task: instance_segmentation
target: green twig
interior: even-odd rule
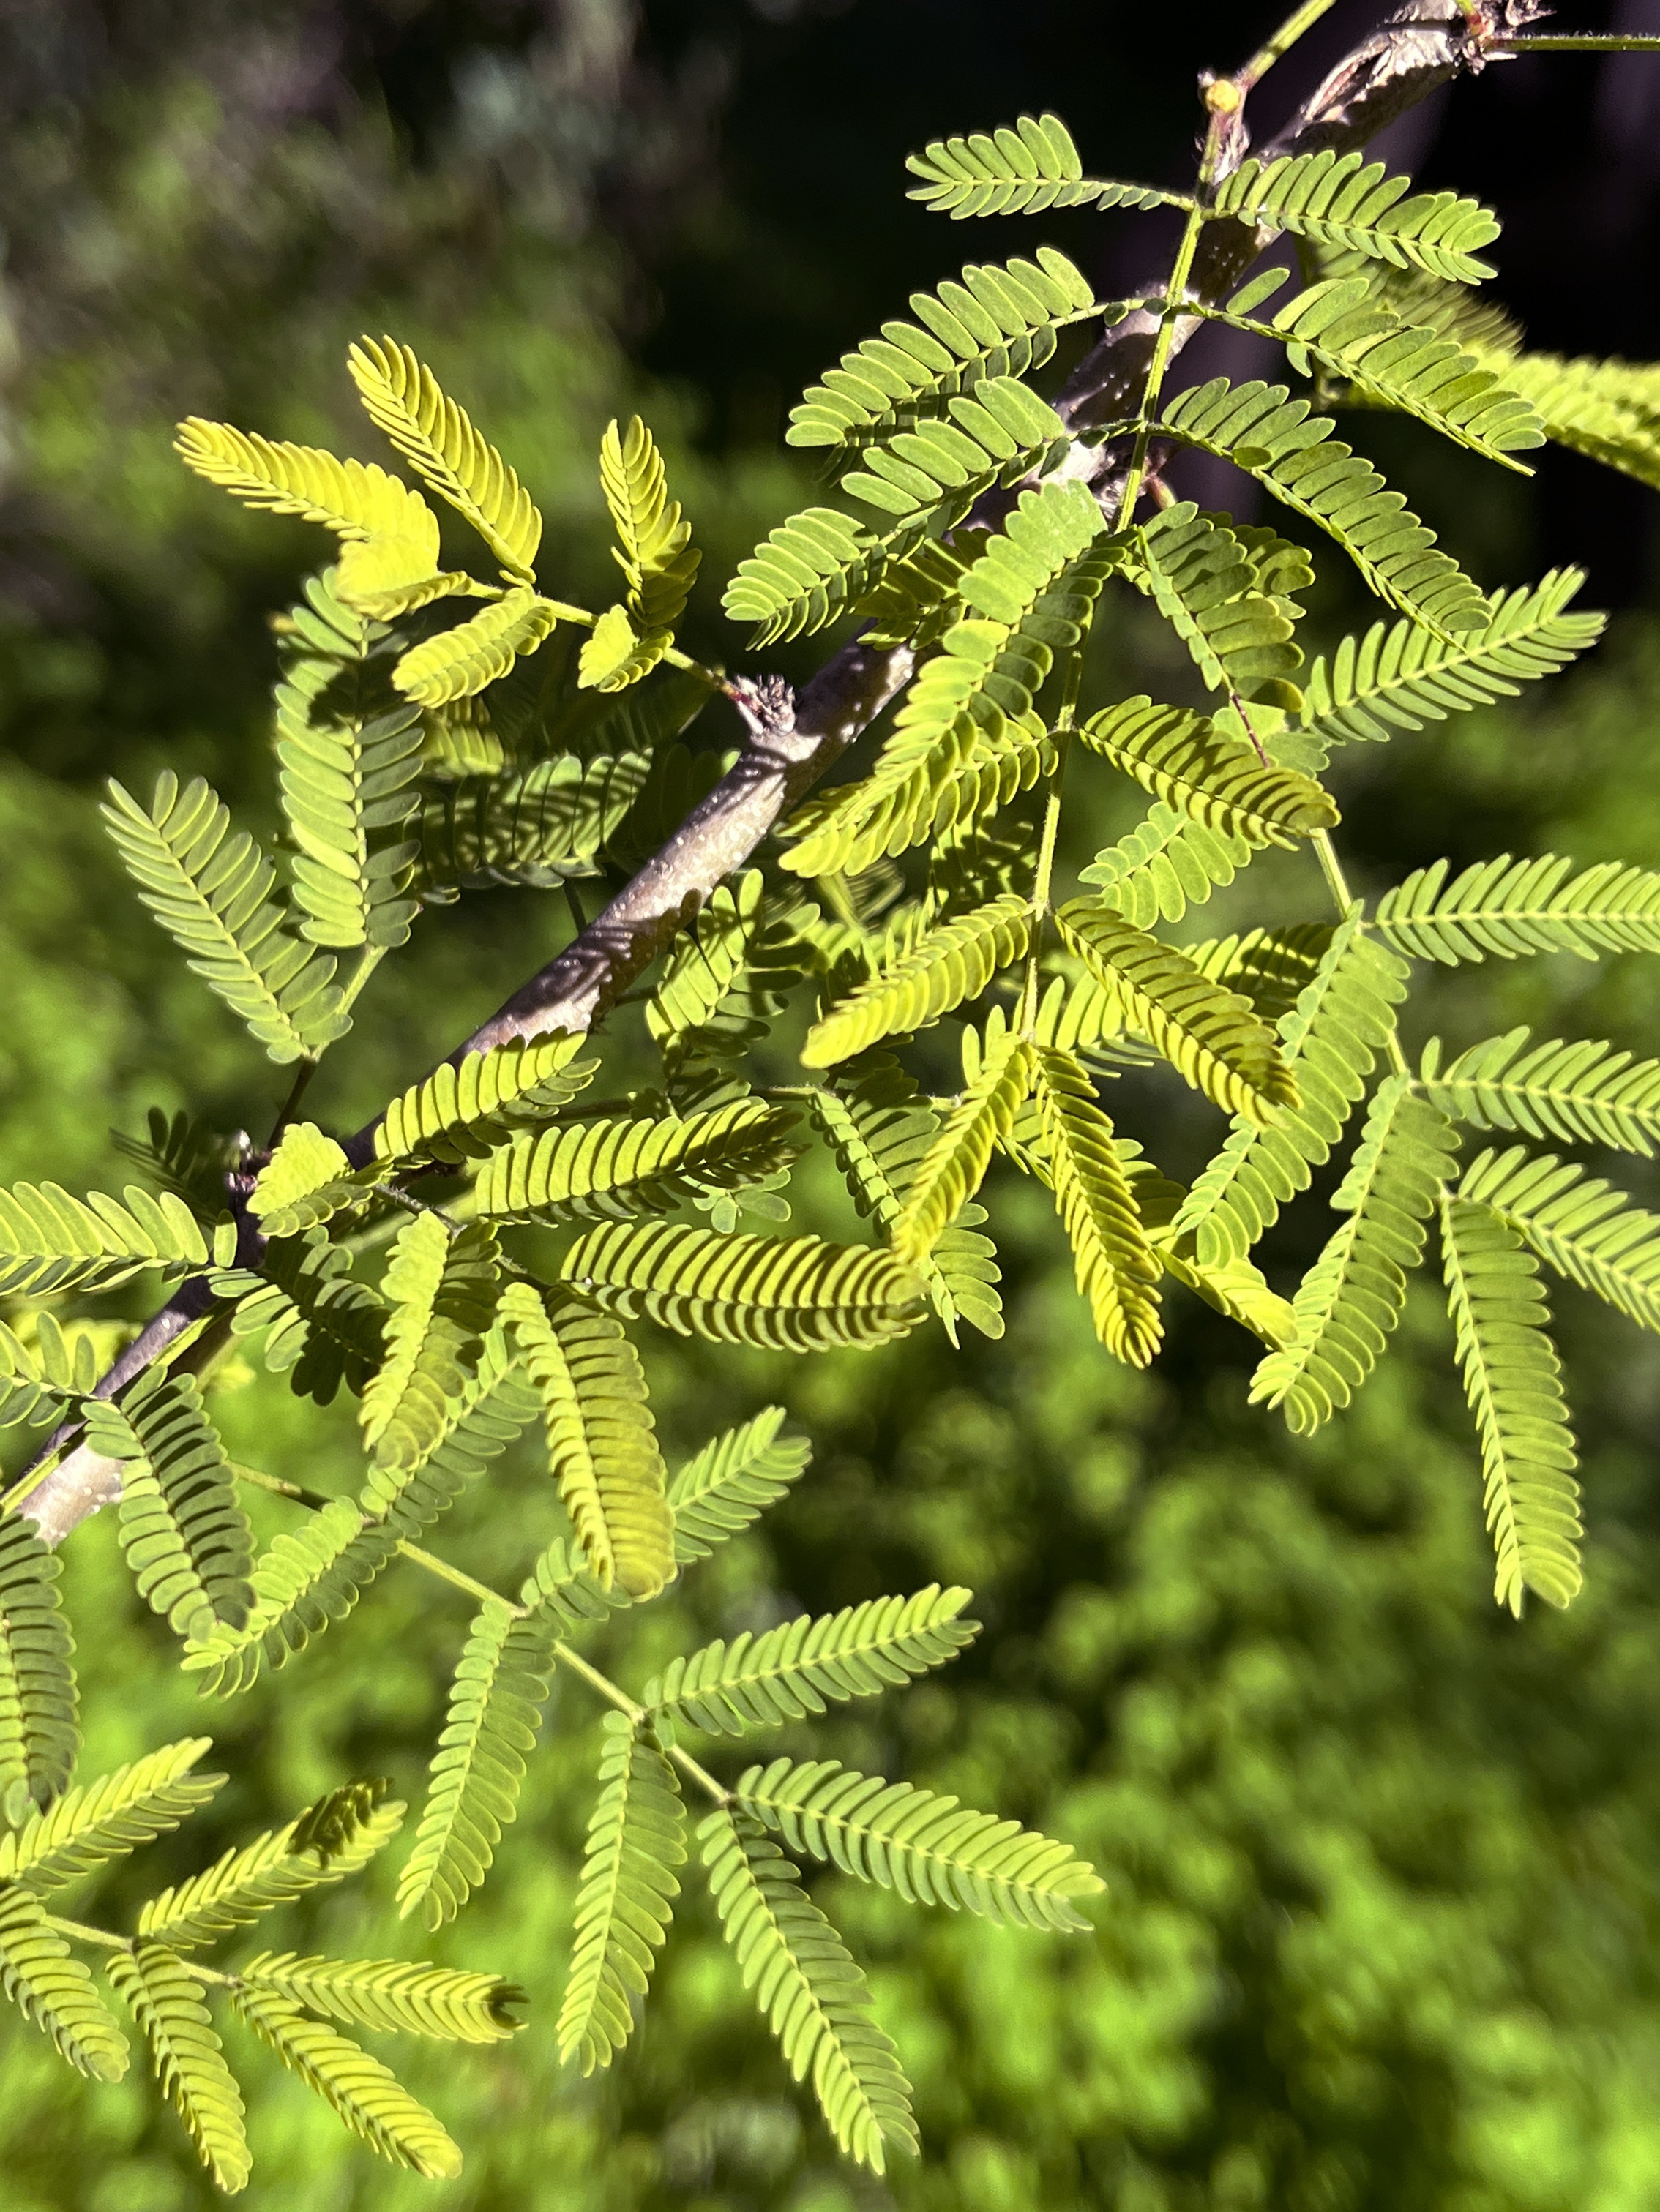
[[[1241,100],[1332,6],[1335,0],[1305,0],[1231,80]]]

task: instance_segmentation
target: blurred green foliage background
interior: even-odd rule
[[[812,1731],[815,1752],[946,1790],[1067,1836],[1110,1880],[1093,1940],[1000,1934],[825,1878],[818,1892],[866,1960],[917,2090],[926,2156],[880,2184],[839,2167],[690,1894],[641,2033],[615,2073],[587,2084],[559,2073],[552,2036],[598,1737],[597,1711],[562,1682],[495,1875],[435,1954],[522,1979],[534,2021],[511,2047],[403,2060],[468,2152],[465,2178],[438,2190],[380,2166],[240,2035],[232,2054],[251,2091],[258,2211],[380,2212],[423,2203],[538,2212],[1643,2212],[1660,2204],[1660,1607],[1653,1448],[1660,1358],[1620,1325],[1561,1301],[1586,1455],[1589,1589],[1569,1616],[1495,1611],[1475,1459],[1432,1284],[1355,1413],[1306,1445],[1243,1407],[1251,1346],[1201,1307],[1177,1302],[1170,1356],[1150,1378],[1114,1368],[1092,1341],[1040,1191],[1007,1194],[1008,1335],[957,1355],[933,1332],[881,1354],[769,1362],[654,1337],[646,1352],[674,1451],[779,1398],[817,1455],[798,1494],[611,1644],[633,1684],[678,1644],[935,1579],[970,1583],[985,1635],[946,1674]],[[0,1174],[100,1184],[121,1175],[106,1131],[186,1103],[228,1127],[269,1120],[277,1083],[137,910],[94,822],[100,779],[201,771],[268,828],[268,616],[318,552],[303,528],[244,514],[187,477],[168,452],[171,422],[192,410],[373,454],[340,366],[350,337],[388,326],[422,351],[511,456],[549,516],[549,574],[580,594],[605,567],[593,451],[605,419],[639,406],[659,430],[707,558],[695,648],[734,659],[715,586],[757,535],[812,490],[778,434],[799,385],[957,259],[1020,250],[1025,235],[929,225],[900,198],[907,146],[1051,103],[1117,172],[1179,175],[1198,64],[1236,61],[1272,10],[811,0],[15,0],[0,18],[6,472],[0,503]],[[1387,450],[1416,500],[1492,584],[1589,556],[1596,594],[1628,605],[1598,660],[1546,695],[1344,763],[1345,844],[1369,883],[1445,850],[1660,857],[1660,659],[1642,504],[1569,461],[1494,487],[1403,437]],[[204,1728],[234,1778],[214,1809],[100,1893],[109,1911],[352,1773],[387,1773],[416,1804],[466,1611],[397,1574],[292,1668],[233,1706],[202,1707],[125,1578],[106,1515],[67,1547],[94,1771]],[[1655,69],[1553,78],[1550,134],[1524,159],[1546,82],[1530,63],[1437,106],[1397,155],[1494,198],[1511,224],[1503,285],[1546,344],[1653,347],[1632,287],[1598,286],[1599,256],[1642,257],[1652,238]],[[148,2084],[83,2090],[27,2031],[1,2021],[0,2202],[8,2212],[181,2212],[213,2195]],[[430,1062],[558,941],[558,906],[502,894],[424,921],[417,949],[378,978],[325,1106],[347,1121]],[[1638,959],[1460,976],[1434,1009],[1461,1042],[1525,1018],[1656,1049],[1660,989]],[[352,1425],[233,1370],[215,1402],[236,1450],[313,1486],[353,1480]],[[463,1510],[444,1548],[507,1588],[546,1537],[552,1508],[527,1459]],[[271,1925],[271,1942],[350,1955],[427,1949],[392,1913],[392,1867]],[[1123,1116],[1182,1173],[1201,1125],[1128,1083]],[[1120,219],[1055,233],[1104,283],[1147,246]],[[1372,11],[1350,3],[1272,91],[1282,109]],[[1133,624],[1112,637],[1120,690],[1166,676]],[[1359,613],[1326,559],[1319,623]]]

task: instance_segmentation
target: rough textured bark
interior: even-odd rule
[[[873,649],[856,639],[834,654],[794,702],[778,684],[737,684],[732,693],[751,732],[741,757],[672,838],[579,935],[455,1049],[451,1059],[551,1030],[586,1030],[640,975],[689,915],[757,849],[786,812],[869,726],[911,673],[909,651]],[[1261,155],[1356,149],[1444,82],[1484,68],[1503,40],[1535,14],[1533,0],[1489,0],[1485,26],[1471,27],[1454,0],[1410,0],[1345,56]],[[1152,314],[1135,313],[1111,328],[1075,370],[1054,403],[1069,425],[1080,432],[1134,413],[1158,325]],[[52,1543],[119,1493],[119,1466],[79,1445],[47,1469],[18,1504]],[[100,1395],[117,1395],[212,1307],[205,1279],[187,1280],[97,1386]],[[1193,273],[1193,289],[1209,301],[1223,299],[1276,234],[1229,222],[1207,225]],[[1110,446],[1077,446],[1062,470],[1108,492],[1123,457]],[[1251,150],[1243,102],[1226,119],[1221,171],[1231,170]],[[347,1150],[361,1160],[373,1151],[374,1122],[349,1139]],[[197,1363],[216,1349],[212,1323],[184,1355]],[[1177,325],[1178,348],[1201,325],[1196,316]],[[70,1426],[49,1441],[43,1460],[74,1436]]]

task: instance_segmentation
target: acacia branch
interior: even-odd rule
[[[839,649],[794,701],[781,684],[735,682],[727,690],[750,727],[750,740],[735,764],[661,848],[577,936],[447,1056],[452,1062],[504,1042],[553,1030],[587,1031],[630,985],[730,873],[745,863],[783,816],[864,732],[910,676],[914,658],[907,647],[875,648],[856,639]],[[1262,152],[1264,156],[1357,149],[1440,85],[1504,55],[1504,40],[1541,12],[1535,0],[1492,0],[1474,23],[1454,0],[1410,0],[1349,52]],[[1082,434],[1056,472],[1090,483],[1105,497],[1123,469],[1122,449],[1083,442],[1089,430],[1134,412],[1159,325],[1158,315],[1141,310],[1110,327],[1074,371],[1053,404],[1069,428]],[[120,1492],[120,1466],[80,1443],[31,1483],[26,1474],[15,1503],[54,1544]],[[97,1385],[97,1395],[115,1397],[214,1308],[207,1278],[187,1279]],[[1211,305],[1222,301],[1276,233],[1220,220],[1206,224],[1191,276],[1191,290]],[[1254,76],[1201,82],[1207,108],[1221,126],[1219,177],[1236,167],[1250,148],[1244,107]],[[215,1318],[183,1353],[186,1363],[204,1364],[223,1343],[228,1323]],[[240,1213],[239,1265],[257,1265],[264,1241]],[[347,1152],[358,1162],[372,1158],[375,1121],[348,1140]],[[43,1448],[40,1463],[70,1443],[79,1425],[67,1424]],[[1202,324],[1197,315],[1179,319],[1172,352],[1185,345]]]

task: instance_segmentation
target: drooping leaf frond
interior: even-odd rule
[[[557,1032],[510,1042],[449,1062],[391,1102],[375,1131],[376,1156],[404,1164],[425,1159],[455,1164],[487,1156],[521,1124],[532,1123],[569,1103],[593,1076],[598,1063],[575,1061],[586,1039],[581,1034]]]
[[[394,1468],[417,1467],[441,1440],[474,1374],[494,1310],[498,1281],[495,1239],[487,1224],[470,1224],[453,1238],[443,1218],[423,1212],[410,1218],[398,1236],[384,1286],[391,1304],[386,1322],[386,1362],[363,1393],[362,1420],[365,1442],[380,1465]]]
[[[890,2039],[875,2021],[864,1976],[827,1920],[798,1885],[795,1869],[779,1851],[757,1820],[722,1808],[708,1815],[696,1832],[724,1934],[796,2080],[811,2074],[813,2091],[836,2140],[844,2151],[880,2174],[888,2146],[913,2150],[917,2142],[908,2086]]]
[[[1558,1274],[1596,1295],[1644,1328],[1660,1334],[1660,1217],[1631,1204],[1625,1193],[1550,1154],[1531,1157],[1518,1146],[1499,1154],[1486,1150],[1468,1167],[1456,1195],[1494,1210]]]
[[[666,1501],[667,1476],[647,1400],[645,1379],[637,1354],[616,1320],[566,1292],[540,1291],[526,1283],[514,1283],[503,1293],[502,1310],[543,1401],[551,1470],[590,1571],[605,1590],[615,1582],[637,1600],[655,1595],[675,1572],[672,1515]]]
[[[651,789],[654,763],[645,752],[624,751],[587,759],[566,753],[504,776],[478,776],[427,789],[417,825],[420,849],[416,880],[421,896],[427,903],[450,903],[464,890],[501,887],[546,888],[597,872],[600,856]]]
[[[1213,889],[1225,887],[1258,848],[1244,838],[1198,822],[1159,800],[1135,829],[1098,853],[1089,867],[1080,872],[1080,880],[1098,888],[1102,904],[1139,929],[1148,929],[1156,921],[1181,921],[1189,905],[1207,902]]]
[[[932,142],[922,154],[908,156],[907,169],[925,180],[907,195],[933,210],[960,220],[982,216],[1038,213],[1053,207],[1098,206],[1152,209],[1164,204],[1189,205],[1184,198],[1144,186],[1084,178],[1080,158],[1068,129],[1058,116],[1048,112],[1039,118],[1023,114],[1013,127]]]
[[[1446,1194],[1440,1205],[1444,1275],[1466,1394],[1476,1423],[1481,1447],[1486,1516],[1497,1555],[1494,1598],[1520,1616],[1524,1589],[1532,1589],[1554,1605],[1566,1607],[1581,1587],[1576,1452],[1561,1390],[1559,1358],[1548,1334],[1549,1315],[1536,1261],[1518,1234],[1487,1205]]]
[[[1105,1889],[1098,1875],[1067,1846],[1006,1820],[962,1807],[955,1798],[857,1773],[834,1760],[800,1763],[781,1757],[766,1766],[752,1766],[739,1778],[733,1794],[741,1810],[783,1837],[786,1846],[833,1864],[843,1872],[895,1891],[908,1902],[961,1909],[1003,1924],[1086,1934],[1091,1926],[1073,1901]]]
[[[120,1530],[122,1547],[142,1598],[182,1637],[205,1638],[217,1623],[238,1630],[246,1622],[255,1596],[249,1578],[253,1561],[253,1534],[240,1504],[228,1460],[194,1376],[181,1373],[130,1392],[123,1401],[87,1401],[87,1437],[95,1449],[123,1462]]]
[[[550,1629],[538,1619],[518,1619],[509,1606],[493,1599],[476,1615],[455,1674],[446,1721],[432,1764],[428,1800],[414,1847],[400,1875],[397,1896],[402,1917],[421,1910],[425,1926],[434,1930],[454,1917],[487,1872],[502,1828],[515,1818],[526,1752],[534,1745],[553,1663]]]
[[[1507,854],[1471,866],[1449,882],[1450,863],[1443,860],[1415,872],[1384,895],[1377,909],[1374,924],[1390,943],[1408,955],[1451,964],[1481,962],[1490,955],[1508,960],[1539,952],[1566,951],[1594,960],[1600,951],[1660,951],[1660,875],[1618,861],[1603,861],[1574,874],[1572,860],[1549,854],[1515,861]]]
[[[398,2083],[392,2072],[350,2039],[310,2018],[295,2002],[268,1990],[239,1981],[231,1992],[232,2003],[245,2022],[310,2089],[324,2099],[345,2124],[387,2160],[430,2179],[454,2179],[462,2170],[461,2152],[432,2114]]]
[[[994,975],[1027,952],[1036,922],[1028,900],[1012,893],[925,933],[907,951],[847,998],[835,1003],[811,1030],[800,1054],[804,1066],[819,1069],[847,1059],[885,1038],[931,1024],[944,1013],[978,996]]]
[[[1299,773],[1265,764],[1254,748],[1228,737],[1209,719],[1184,709],[1158,706],[1144,695],[1118,703],[1090,718],[1079,731],[1081,740],[1158,799],[1203,825],[1259,847],[1273,844],[1287,848],[1337,823],[1337,809],[1320,787]]]
[[[318,1887],[331,1885],[361,1869],[398,1832],[405,1808],[400,1802],[384,1802],[385,1783],[352,1783],[329,1793],[282,1828],[266,1832],[249,1844],[228,1850],[214,1866],[160,1894],[141,1907],[137,1934],[178,1951],[198,1948]]]
[[[56,1589],[62,1563],[41,1540],[33,1524],[17,1511],[0,1510],[0,1819],[20,1828],[33,1808],[44,1809],[67,1788],[80,1744],[71,1640]]]
[[[465,410],[443,393],[432,374],[409,349],[387,337],[377,342],[367,337],[350,349],[348,365],[364,405],[373,419],[427,483],[471,524],[508,574],[524,583],[533,583],[533,565],[541,537],[542,519],[511,468],[474,428]]]
[[[1120,993],[1128,1018],[1185,1079],[1225,1109],[1258,1122],[1272,1122],[1282,1108],[1298,1104],[1298,1092],[1274,1035],[1246,1000],[1204,976],[1184,954],[1139,931],[1094,900],[1071,901],[1056,916],[1063,942],[1106,988]]]
[[[1438,1038],[1426,1044],[1420,1073],[1426,1095],[1444,1111],[1476,1128],[1508,1130],[1608,1146],[1651,1158],[1660,1136],[1660,1061],[1633,1061],[1629,1053],[1597,1040],[1546,1041],[1525,1050],[1531,1031],[1523,1027],[1472,1046],[1443,1067]]]
[[[1254,380],[1237,386],[1220,377],[1177,395],[1166,410],[1158,431],[1228,460],[1257,478],[1273,495],[1334,538],[1353,560],[1368,586],[1384,600],[1442,635],[1485,627],[1488,602],[1456,562],[1435,547],[1435,538],[1367,461],[1332,435],[1330,417],[1313,416],[1307,398],[1289,398],[1286,386]]]
[[[936,1114],[919,1098],[917,1084],[889,1053],[873,1052],[841,1067],[833,1089],[813,1091],[810,1109],[836,1159],[856,1208],[891,1237],[912,1185],[932,1151],[940,1127]],[[1004,1327],[994,1246],[976,1227],[986,1216],[972,1203],[964,1206],[930,1249],[914,1262],[931,1302],[954,1343],[958,1316],[989,1338],[1000,1338]]]
[[[668,1499],[674,1519],[674,1557],[679,1565],[709,1555],[714,1547],[748,1528],[766,1509],[784,1497],[807,1468],[812,1449],[805,1438],[779,1435],[786,1417],[783,1407],[774,1406],[714,1439],[678,1471],[669,1486]]]
[[[337,581],[343,596],[368,612],[392,616],[470,585],[470,578],[439,573],[440,537],[437,519],[419,494],[375,465],[341,459],[326,452],[244,433],[229,425],[192,417],[179,424],[175,448],[190,469],[252,506],[295,516],[331,528],[343,541]]]
[[[27,1888],[13,1886],[0,1891],[0,1989],[27,2020],[49,2039],[62,2057],[81,2074],[109,2082],[123,2078],[131,2057],[126,2040],[99,1994],[86,1967],[72,1955],[64,1936],[50,1925],[41,1902]]]
[[[932,1584],[910,1596],[875,1599],[815,1619],[806,1614],[754,1638],[746,1631],[729,1643],[719,1639],[688,1657],[676,1658],[647,1689],[643,1700],[654,1725],[689,1725],[710,1733],[740,1735],[754,1729],[783,1725],[825,1711],[828,1702],[873,1696],[950,1660],[974,1638],[979,1624],[958,1618],[972,1595],[965,1589]]]
[[[1250,698],[1274,698],[1304,658],[1292,641],[1298,606],[1281,592],[1265,591],[1244,536],[1189,501],[1173,504],[1133,533],[1124,573],[1149,597],[1186,647],[1207,686]]]
[[[336,962],[290,933],[273,893],[277,871],[249,832],[232,830],[229,811],[204,780],[196,778],[181,789],[171,769],[161,775],[148,812],[113,781],[103,817],[144,903],[185,952],[191,967],[236,1014],[278,1063],[316,1056],[350,1026],[334,978]]]
[[[435,2040],[482,2045],[508,2039],[524,2027],[525,1994],[518,1986],[490,1974],[398,1960],[345,1960],[263,1952],[238,1970],[237,1980],[245,1987],[269,1990],[317,2013],[382,2032],[408,2033]]]
[[[1036,262],[1017,259],[1005,266],[970,264],[935,294],[913,293],[909,303],[916,322],[889,321],[879,337],[845,354],[792,411],[785,439],[794,447],[857,447],[891,428],[908,427],[990,377],[1024,376],[1053,356],[1058,330],[1101,312],[1087,281],[1065,256],[1048,246],[1039,248]]]
[[[1621,471],[1652,489],[1660,489],[1660,400],[1650,367],[1617,360],[1567,359],[1553,355],[1512,351],[1494,347],[1481,353],[1510,386],[1536,409],[1549,440]]]
[[[554,1223],[672,1211],[702,1186],[730,1187],[763,1177],[794,1157],[787,1140],[794,1115],[751,1098],[674,1121],[596,1119],[523,1135],[493,1152],[483,1164],[474,1188],[477,1212],[498,1219]]]
[[[1515,694],[1519,684],[1555,673],[1600,636],[1606,618],[1599,614],[1565,611],[1584,581],[1583,571],[1568,568],[1550,572],[1539,585],[1493,595],[1485,628],[1462,632],[1452,644],[1412,621],[1374,624],[1362,638],[1347,637],[1331,657],[1316,659],[1304,684],[1304,705],[1298,722],[1274,747],[1285,758],[1295,744],[1298,763],[1317,769],[1330,745],[1353,741],[1383,742],[1397,728],[1418,730],[1431,721]]]
[[[127,1187],[125,1205],[96,1191],[78,1200],[58,1185],[21,1182],[0,1191],[0,1295],[45,1297],[72,1290],[108,1290],[154,1267],[173,1273],[205,1264],[209,1254],[199,1227],[185,1206],[170,1192],[155,1198],[136,1186]]]
[[[779,1239],[647,1223],[600,1227],[583,1237],[566,1255],[560,1272],[566,1281],[622,1318],[647,1317],[682,1334],[800,1352],[849,1346],[869,1348],[907,1332],[916,1322],[922,1285],[911,1270],[885,1251],[830,1243],[812,1237]]]
[[[421,768],[423,735],[420,714],[389,687],[385,654],[370,658],[377,629],[344,605],[335,578],[313,578],[307,586],[307,600],[292,610],[282,648],[283,678],[276,695],[277,744],[283,811],[294,843],[293,887],[300,934],[313,944],[340,949],[404,944],[418,903],[408,892],[417,848],[406,833],[420,802],[414,786]]]
[[[1089,1302],[1098,1338],[1116,1356],[1139,1368],[1148,1364],[1161,1337],[1156,1289],[1160,1274],[1115,1145],[1112,1122],[1095,1102],[1094,1087],[1087,1072],[1073,1055],[1055,1046],[1034,1047],[1034,1087],[1055,1204],[1071,1243],[1079,1291]]]
[[[1286,1351],[1271,1352],[1260,1364],[1251,1383],[1251,1401],[1283,1407],[1293,1432],[1308,1433],[1347,1404],[1373,1370],[1405,1305],[1407,1273],[1422,1259],[1426,1222],[1435,1209],[1457,1139],[1445,1116],[1412,1091],[1409,1076],[1388,1077],[1374,1095],[1357,1152],[1330,1204],[1349,1217],[1333,1235],[1299,1287],[1292,1304],[1298,1338]]]
[[[1009,1136],[1034,1081],[1033,1048],[1009,1032],[988,1031],[983,1058],[975,1077],[967,1083],[955,1109],[941,1126],[907,1189],[891,1232],[896,1249],[914,1264],[929,1255],[982,1183],[996,1146]]]
[[[1360,154],[1327,151],[1269,161],[1250,157],[1221,182],[1210,204],[1215,213],[1327,245],[1350,248],[1398,268],[1415,268],[1456,283],[1476,283],[1495,273],[1476,253],[1499,236],[1499,224],[1485,207],[1448,192],[1412,194],[1409,178],[1388,173],[1383,162],[1365,163]]]
[[[140,1944],[132,1952],[117,1953],[107,1960],[106,1972],[143,2033],[161,2086],[186,2127],[202,2161],[219,2188],[230,2194],[241,2191],[252,2174],[252,2160],[244,2128],[245,2108],[238,2086],[227,2064],[206,2004],[204,1987],[185,1960],[162,1945]]]
[[[1054,410],[1013,377],[986,377],[975,385],[972,396],[959,395],[947,401],[941,416],[921,421],[913,428],[890,433],[860,452],[860,466],[842,478],[842,490],[911,531],[935,520],[946,527],[964,517],[982,491],[1046,472],[1070,443],[1069,434]]]
[[[607,692],[623,690],[645,675],[662,659],[686,604],[701,562],[678,503],[668,501],[665,467],[651,433],[636,416],[623,433],[613,420],[601,440],[600,476],[617,542],[616,555],[628,585],[628,598],[623,612],[629,641],[620,655],[608,649],[598,627],[581,658],[581,684]]]
[[[608,2063],[626,2042],[633,2025],[629,1995],[643,1996],[680,1887],[674,1870],[685,1863],[684,1812],[674,1771],[656,1744],[642,1737],[623,1714],[605,1716],[605,1741],[599,1767],[600,1793],[588,1829],[582,1878],[575,1905],[573,1954],[558,2028],[561,2062],[579,2061],[584,2075]]]
[[[1335,933],[1314,973],[1276,1024],[1282,1048],[1300,1096],[1270,1129],[1241,1121],[1195,1183],[1174,1221],[1176,1231],[1193,1233],[1195,1256],[1203,1267],[1217,1268],[1238,1261],[1274,1223],[1283,1205],[1308,1187],[1313,1169],[1324,1164],[1337,1143],[1395,1027],[1395,1006],[1405,997],[1408,975],[1402,963],[1362,930],[1359,915],[1354,913]]]
[[[526,585],[518,585],[465,622],[441,632],[409,649],[396,664],[392,678],[398,690],[423,707],[436,708],[480,691],[510,671],[517,656],[534,652],[553,630],[558,617],[555,606]]]
[[[175,1826],[210,1800],[228,1778],[221,1774],[194,1775],[189,1771],[210,1747],[209,1738],[186,1739],[113,1771],[94,1784],[71,1789],[26,1826],[0,1837],[0,1884],[16,1881],[43,1896]]]

